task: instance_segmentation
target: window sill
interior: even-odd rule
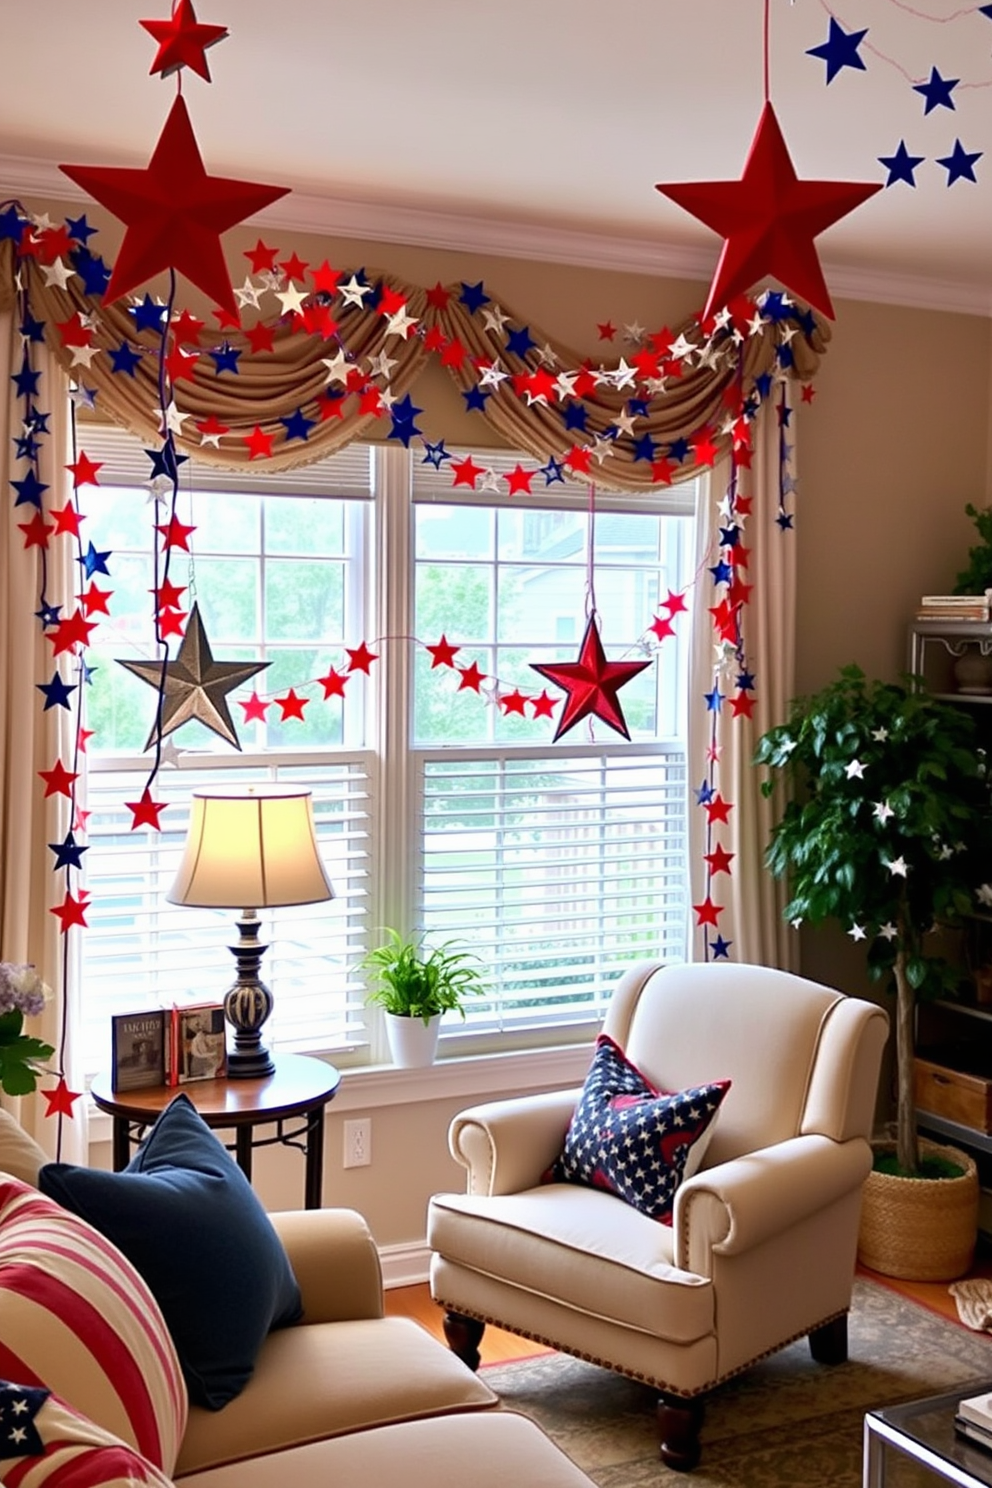
[[[391,1065],[363,1066],[343,1069],[340,1087],[332,1103],[333,1111],[350,1111],[392,1105],[418,1104],[426,1101],[456,1099],[471,1103],[512,1093],[523,1093],[581,1085],[589,1068],[592,1047],[591,1043],[554,1048],[441,1059],[429,1068],[403,1070]],[[90,1145],[111,1142],[111,1118],[91,1105],[87,1119]]]

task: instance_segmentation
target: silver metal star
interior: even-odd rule
[[[226,699],[228,693],[267,667],[269,663],[232,662],[226,663],[214,661],[198,607],[195,603],[190,613],[186,631],[175,659],[164,664],[158,662],[139,662],[117,659],[119,664],[156,689],[163,689],[160,730],[162,738],[195,719],[240,750],[240,744]],[[159,722],[153,725],[145,749],[149,749],[159,733]]]

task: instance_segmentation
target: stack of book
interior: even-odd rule
[[[992,1450],[992,1394],[987,1393],[961,1400],[955,1418],[955,1429],[959,1434]]]
[[[990,590],[983,595],[925,595],[921,599],[917,614],[917,620],[944,621],[971,621],[988,622],[990,618]]]

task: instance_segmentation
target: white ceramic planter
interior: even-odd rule
[[[403,1068],[421,1068],[431,1065],[435,1058],[440,1028],[441,1016],[436,1014],[426,1025],[422,1018],[402,1016],[386,1013],[385,1019],[390,1050],[394,1065]]]

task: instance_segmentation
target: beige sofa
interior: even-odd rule
[[[128,1261],[91,1227],[38,1192],[34,1183],[43,1154],[0,1112],[0,1353],[10,1374],[16,1356],[33,1377],[20,1383],[47,1385],[76,1417],[82,1438],[92,1429],[128,1455],[128,1469],[84,1479],[89,1484],[180,1484],[184,1488],[298,1488],[337,1482],[432,1484],[467,1480],[496,1488],[514,1482],[557,1488],[588,1488],[589,1481],[529,1420],[502,1409],[489,1387],[415,1322],[385,1316],[379,1260],[368,1226],[356,1212],[328,1209],[271,1215],[299,1282],[305,1311],[302,1322],[268,1334],[247,1387],[219,1412],[190,1406],[160,1310]],[[141,1360],[141,1382],[159,1413],[157,1462],[137,1457],[143,1430],[124,1418],[112,1377],[115,1342]],[[80,1339],[65,1334],[74,1311],[71,1267],[77,1267],[85,1290],[97,1266],[112,1277],[106,1305],[85,1297],[93,1315]],[[108,1377],[86,1359],[86,1328],[97,1332],[114,1313],[117,1292],[126,1289],[137,1302],[115,1341],[92,1344]],[[24,1316],[24,1268],[41,1275],[38,1319]],[[46,1249],[58,1294],[47,1298]],[[11,1465],[0,1459],[0,1477]]]

